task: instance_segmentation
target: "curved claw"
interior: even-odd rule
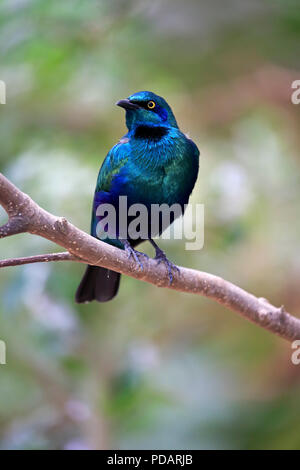
[[[157,261],[159,265],[162,261],[166,266],[167,270],[168,270],[169,280],[170,285],[172,284],[173,280],[173,272],[171,271],[175,271],[179,273],[180,275],[180,269],[174,264],[170,261],[168,259],[165,254],[161,249],[156,255],[154,259],[157,260]]]

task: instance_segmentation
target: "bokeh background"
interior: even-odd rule
[[[0,79],[7,83],[7,105],[0,105],[0,167],[2,172],[46,209],[69,220],[84,230],[89,231],[91,201],[99,166],[109,149],[125,133],[124,114],[114,103],[136,91],[149,89],[168,99],[183,130],[191,135],[201,150],[201,171],[192,199],[205,205],[205,248],[199,252],[185,251],[183,242],[161,241],[170,258],[179,264],[217,274],[299,316],[300,308],[300,217],[299,135],[300,107],[291,103],[291,82],[300,78],[300,12],[298,0],[184,0],[121,1],[1,0],[0,5]],[[0,271],[0,338],[7,343],[7,365],[0,365],[0,447],[4,449],[177,449],[300,449],[300,367],[291,363],[291,345],[207,299],[161,289],[123,276],[119,295],[112,303],[76,306],[73,295],[83,271],[83,266],[66,262],[6,268]],[[59,251],[58,247],[45,240],[26,234],[1,240],[1,258]]]

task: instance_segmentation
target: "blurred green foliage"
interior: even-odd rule
[[[88,230],[92,195],[99,166],[110,147],[124,134],[124,117],[114,102],[144,88],[163,95],[171,104],[183,130],[189,132],[201,150],[201,170],[192,201],[205,203],[205,246],[201,252],[185,252],[183,243],[168,241],[160,242],[174,262],[220,275],[298,315],[300,308],[299,199],[300,195],[299,158],[299,108],[290,102],[292,80],[300,79],[300,13],[298,1],[227,0],[192,1],[82,0],[1,0],[0,5],[0,79],[7,83],[7,105],[0,105],[1,171],[45,208]],[[84,267],[76,264],[60,263],[7,268],[0,271],[0,338],[7,344],[7,365],[0,367],[0,447],[5,449],[142,448],[300,449],[299,399],[300,369],[291,363],[291,346],[206,299],[164,290],[124,277],[118,298],[108,304],[75,305],[73,297]],[[48,241],[24,234],[1,241],[1,257],[24,256],[59,249]]]

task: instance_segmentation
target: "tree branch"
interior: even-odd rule
[[[27,257],[15,258],[0,260],[0,268],[12,266],[17,266],[27,264],[31,264],[40,262],[61,261],[77,261],[82,262],[82,260],[72,255],[68,252],[60,252],[62,253],[57,253],[41,255],[36,255]]]
[[[152,259],[145,260],[143,272],[132,259],[128,258],[124,251],[107,244],[87,234],[74,226],[64,218],[57,217],[44,210],[25,194],[17,188],[0,173],[0,203],[8,213],[9,222],[0,228],[0,238],[6,236],[25,231],[48,239],[65,248],[68,253],[61,253],[44,255],[1,261],[0,267],[13,266],[27,263],[70,260],[83,262],[108,268],[160,287],[167,287],[174,290],[206,296],[235,311],[247,319],[289,341],[300,339],[300,319],[294,317],[286,312],[283,307],[277,308],[264,299],[258,298],[235,285],[219,277],[203,272],[180,267],[180,274],[174,273],[173,285],[169,285],[169,278],[166,268]]]
[[[24,220],[20,217],[11,217],[6,224],[0,227],[0,239],[3,238],[20,233],[23,233],[27,231],[27,224],[25,220]]]

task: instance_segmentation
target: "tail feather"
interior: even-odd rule
[[[76,292],[75,299],[77,303],[82,303],[89,302],[93,300],[96,300],[100,302],[105,302],[111,300],[118,292],[121,274],[102,267],[88,265],[84,275],[80,283]]]

